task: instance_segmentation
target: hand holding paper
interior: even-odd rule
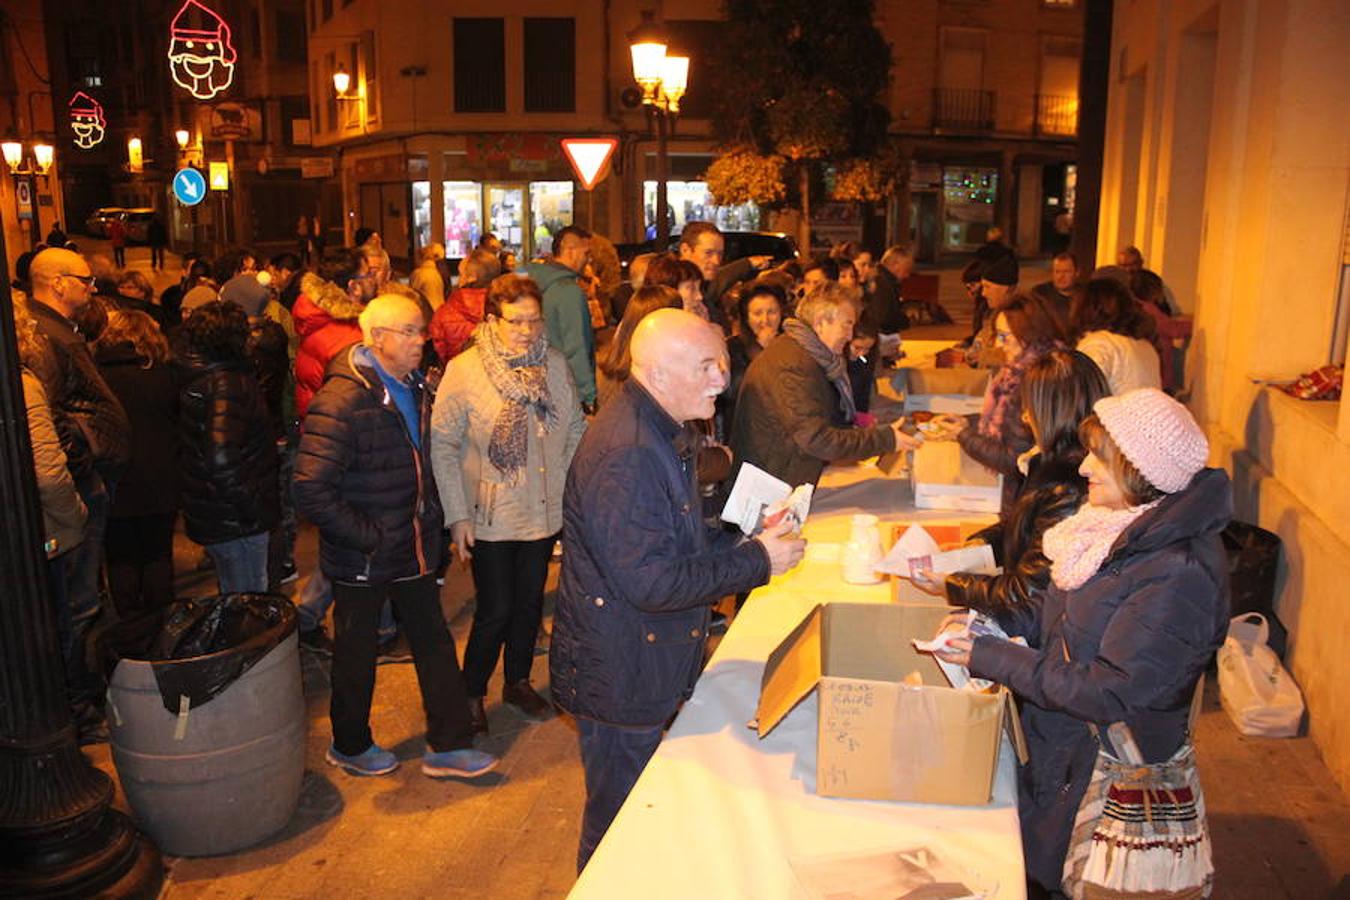
[[[923,571],[929,577],[957,572],[992,572],[996,570],[992,549],[989,545],[981,543],[944,552],[930,534],[922,526],[912,525],[903,533],[890,550],[875,567],[878,571],[914,580],[918,586],[932,593],[937,593],[917,581],[916,573]]]

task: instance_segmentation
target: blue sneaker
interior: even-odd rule
[[[436,752],[428,750],[424,755],[422,761],[422,771],[425,775],[435,778],[452,777],[477,778],[495,769],[499,763],[499,759],[491,754],[470,748]]]
[[[393,753],[373,743],[369,748],[357,755],[346,755],[338,752],[331,744],[326,754],[326,760],[329,765],[339,767],[350,774],[360,776],[379,776],[389,774],[398,768],[399,762]]]

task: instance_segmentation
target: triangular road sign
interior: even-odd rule
[[[561,142],[562,148],[583,188],[590,192],[608,173],[608,166],[618,145],[617,138],[563,138]]]

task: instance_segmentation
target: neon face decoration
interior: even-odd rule
[[[82,149],[90,149],[102,141],[105,136],[106,122],[102,105],[97,101],[82,91],[77,91],[69,101],[69,116],[75,145]]]
[[[230,28],[218,14],[195,0],[186,0],[172,21],[168,54],[172,76],[175,82],[199,100],[208,100],[227,90],[232,83],[236,53],[231,41]]]

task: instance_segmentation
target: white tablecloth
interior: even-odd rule
[[[995,780],[994,803],[978,808],[832,799],[814,793],[817,720],[814,693],[762,741],[746,726],[755,714],[764,660],[817,601],[890,602],[889,585],[852,586],[842,582],[830,545],[847,541],[851,513],[872,511],[886,520],[969,521],[981,516],[913,510],[907,482],[880,477],[875,468],[865,465],[831,468],[823,478],[805,532],[812,548],[804,564],[753,593],[722,641],[689,699],[571,893],[574,898],[785,898],[802,896],[789,861],[927,846],[983,882],[996,882],[998,900],[1018,900],[1025,896],[1012,755],[1006,741]]]

